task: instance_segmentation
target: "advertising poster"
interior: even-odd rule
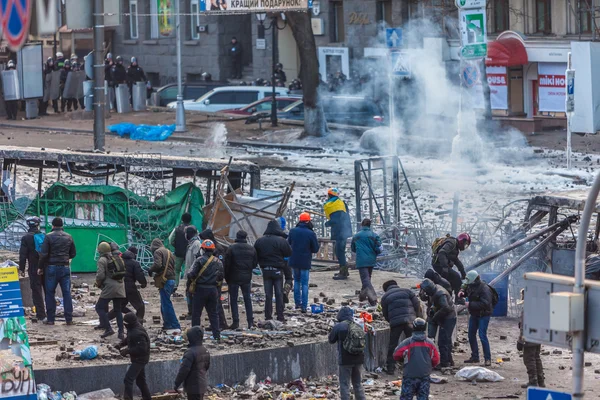
[[[157,0],[158,18],[158,22],[159,32],[160,36],[164,37],[168,37],[172,35],[174,26],[173,0]]]
[[[37,396],[29,344],[19,282],[18,270],[15,266],[7,268],[0,268],[0,374],[2,381],[0,393],[0,399],[23,400],[36,400]]]
[[[307,11],[309,6],[309,0],[200,0],[200,12],[222,14],[229,13],[271,12],[300,11]]]
[[[506,110],[508,109],[508,83],[506,66],[489,66],[486,68],[488,84],[490,89],[490,97],[491,109]]]
[[[538,63],[538,79],[539,111],[552,112],[565,112],[566,88],[565,90],[566,80],[565,76],[567,65],[566,63]]]

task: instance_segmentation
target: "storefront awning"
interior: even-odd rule
[[[486,66],[503,66],[507,67],[528,64],[528,59],[526,49],[521,41],[515,38],[504,38],[488,43],[488,51],[486,59]]]

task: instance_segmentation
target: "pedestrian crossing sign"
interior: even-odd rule
[[[411,75],[410,60],[407,53],[401,52],[396,51],[391,53],[391,62],[392,74],[395,76],[410,77]]]

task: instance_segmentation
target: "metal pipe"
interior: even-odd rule
[[[271,79],[272,89],[271,114],[271,127],[278,127],[277,111],[276,88],[275,82],[275,78],[276,54],[277,56],[276,47],[276,41],[277,21],[277,17],[273,16],[271,25],[272,33],[272,75]]]
[[[575,257],[575,282],[573,292],[579,294],[584,294],[585,259],[586,255],[587,233],[589,229],[590,221],[594,211],[600,190],[600,172],[596,177],[588,195],[578,232],[577,243]],[[578,331],[573,333],[572,338],[572,351],[573,355],[572,360],[573,394],[573,398],[579,399],[584,397],[583,385],[584,381],[584,358],[585,340],[586,332],[584,327],[584,331]],[[585,308],[579,312],[585,313]]]
[[[104,0],[94,0],[94,56],[93,60],[94,64],[94,150],[104,151],[105,143],[105,90],[104,79],[105,81],[104,70],[103,56],[104,50]]]
[[[571,223],[576,221],[578,217],[576,216],[571,216],[564,219],[563,220],[545,228],[522,239],[514,243],[486,256],[480,260],[465,269],[467,271],[474,269],[482,265],[486,264],[518,247],[519,247],[549,232],[554,231],[562,226],[567,226]]]
[[[177,76],[178,90],[176,108],[176,132],[186,132],[186,124],[185,111],[183,103],[182,69],[182,60],[181,37],[181,25],[180,4],[180,0],[175,0],[176,24],[176,42],[177,64]]]

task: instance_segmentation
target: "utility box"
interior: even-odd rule
[[[571,333],[581,331],[584,329],[584,295],[571,292],[550,293],[550,329],[554,331],[566,332]]]

